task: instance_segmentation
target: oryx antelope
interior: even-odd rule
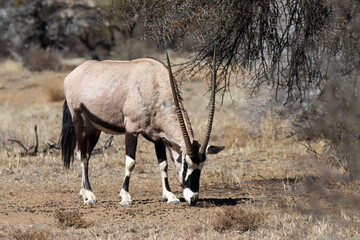
[[[81,161],[82,179],[82,187],[79,194],[86,204],[93,204],[97,201],[90,185],[88,174],[88,166],[91,153],[99,138],[101,131],[113,134],[125,134],[126,161],[124,183],[119,195],[121,199],[120,205],[131,205],[132,201],[129,191],[130,176],[135,164],[135,158],[138,134],[142,135],[154,144],[162,179],[163,197],[170,203],[179,204],[179,199],[171,192],[168,181],[167,172],[168,166],[165,147],[169,148],[179,176],[179,181],[182,185],[184,198],[189,204],[194,205],[198,201],[200,174],[206,160],[206,154],[215,154],[223,150],[223,146],[208,146],[215,108],[216,73],[213,67],[209,117],[204,139],[201,145],[195,140],[188,116],[185,110],[171,70],[169,58],[167,54],[168,67],[158,60],[145,58],[129,61],[87,61],[72,71],[64,80],[64,89],[66,98],[63,110],[63,119],[61,137],[62,156],[65,167],[69,168],[71,163],[76,143],[79,151],[78,156]],[[215,65],[215,55],[213,65]]]

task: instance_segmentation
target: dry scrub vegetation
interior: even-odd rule
[[[200,200],[196,207],[189,207],[184,201],[175,206],[161,202],[161,183],[153,145],[141,138],[138,145],[137,162],[131,181],[130,189],[134,202],[133,206],[126,208],[120,206],[117,195],[121,187],[124,171],[124,136],[115,137],[111,146],[104,152],[93,156],[90,162],[90,180],[99,201],[96,206],[86,206],[77,197],[81,179],[80,167],[77,161],[69,170],[63,168],[58,150],[54,149],[34,156],[22,156],[23,148],[7,139],[17,139],[26,146],[34,145],[34,125],[38,126],[39,150],[44,149],[49,142],[57,143],[61,127],[63,91],[61,82],[68,72],[31,72],[18,63],[6,59],[0,67],[0,239],[221,239],[357,239],[359,230],[360,214],[359,181],[346,181],[347,168],[336,157],[325,139],[306,141],[298,140],[289,122],[274,111],[261,105],[266,96],[247,99],[241,90],[235,88],[231,95],[235,101],[226,96],[221,107],[219,97],[211,139],[212,144],[226,144],[226,150],[215,157],[210,156],[201,176]],[[182,90],[185,104],[197,137],[201,138],[206,125],[208,96],[205,81],[183,81]],[[170,163],[170,185],[177,196],[182,198],[182,188],[178,185],[174,166]],[[108,135],[102,135],[97,148],[104,145]]]
[[[60,227],[63,228],[72,227],[76,229],[81,228],[86,228],[90,226],[90,223],[88,223],[83,219],[83,215],[77,210],[71,211],[67,211],[63,209],[59,209],[61,210],[56,210],[54,216],[55,218],[58,222]]]

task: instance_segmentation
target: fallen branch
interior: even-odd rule
[[[44,144],[45,146],[43,150],[39,152],[39,141],[37,129],[37,125],[34,126],[35,138],[35,144],[29,147],[26,147],[20,140],[14,139],[8,139],[9,142],[17,143],[24,151],[20,153],[22,157],[23,156],[35,156],[39,154],[40,153],[47,153],[51,150],[55,149],[56,150],[60,150],[61,148],[59,143],[51,142],[46,143]],[[103,146],[92,151],[92,155],[100,154],[104,152],[110,147],[111,147],[114,136],[112,135],[105,141],[104,146]]]
[[[8,139],[8,141],[18,143],[25,151],[27,154],[29,152],[27,148],[18,140],[14,139]]]
[[[44,149],[45,150],[39,151],[39,141],[37,129],[37,125],[34,126],[35,138],[35,145],[33,145],[27,148],[22,142],[16,139],[8,139],[9,142],[13,142],[16,143],[24,149],[25,151],[20,153],[23,156],[35,156],[39,153],[47,153],[49,150],[54,149],[60,149],[60,147],[58,143],[47,143]]]
[[[46,146],[42,152],[45,153],[46,153],[50,150],[54,149],[56,150],[60,150],[61,148],[59,143],[49,142],[50,143],[46,143]]]
[[[38,136],[37,129],[37,125],[34,126],[35,136],[35,145],[34,149],[33,154],[36,154],[38,151]]]
[[[112,141],[114,137],[112,134],[105,142],[104,146],[101,147],[93,150],[91,154],[92,155],[94,155],[102,153],[111,146],[112,142]]]

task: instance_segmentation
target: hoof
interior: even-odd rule
[[[97,200],[89,200],[84,203],[86,204],[93,205],[97,203]]]
[[[128,201],[122,201],[121,200],[120,205],[127,207],[127,206],[131,206],[132,204],[132,202]]]
[[[180,203],[180,201],[178,199],[172,200],[171,201],[164,197],[161,199],[161,202],[167,202],[168,204],[172,204],[176,205]]]
[[[95,196],[91,190],[89,190],[81,189],[78,196],[79,198],[83,198],[84,200],[84,204],[90,204],[92,205],[96,203],[97,201]]]

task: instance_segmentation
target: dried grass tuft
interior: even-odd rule
[[[16,62],[10,59],[7,59],[1,63],[0,73],[3,79],[10,75],[22,73],[27,72],[27,71],[20,62]]]
[[[213,222],[213,226],[215,231],[222,232],[229,230],[233,230],[237,231],[241,233],[248,231],[252,231],[257,229],[263,221],[265,217],[263,213],[259,211],[249,210],[244,210],[236,206],[230,206],[226,207],[217,213]]]
[[[80,228],[86,228],[90,226],[90,223],[89,223],[82,218],[82,215],[78,210],[70,211],[57,210],[56,209],[54,217],[58,221],[59,225],[61,228],[72,227],[77,229]]]
[[[243,148],[247,146],[248,142],[252,141],[254,140],[254,136],[251,136],[248,130],[248,127],[244,126],[240,126],[235,123],[233,126],[228,127],[226,133],[225,137],[226,139],[225,145],[227,146],[231,146],[235,148]]]
[[[45,95],[47,100],[51,102],[61,101],[65,99],[64,91],[63,86],[63,79],[61,78],[56,78],[58,79],[54,79],[46,83],[43,89]]]
[[[31,230],[27,231],[23,230],[15,230],[11,235],[11,239],[20,240],[44,240],[49,239],[47,233],[40,231],[35,231]]]

